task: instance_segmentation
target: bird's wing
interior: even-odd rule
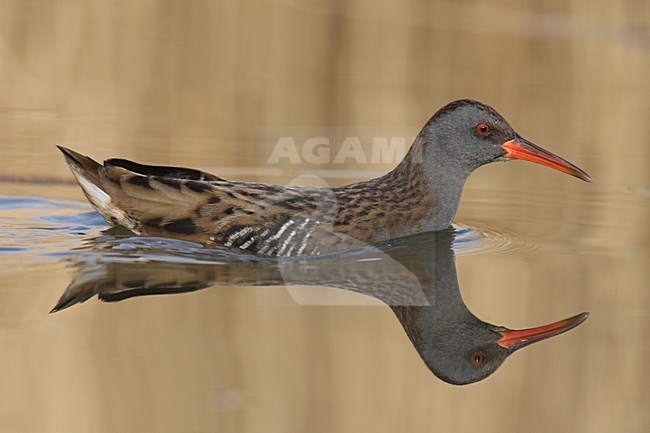
[[[269,256],[282,256],[313,255],[328,251],[356,246],[354,239],[334,233],[333,226],[338,210],[336,196],[330,188],[285,187],[243,182],[231,182],[197,170],[174,167],[147,166],[120,159],[109,159],[102,165],[88,157],[60,146],[72,171],[88,199],[109,224],[125,226],[137,234],[178,238],[208,244],[237,247],[252,253]]]
[[[181,167],[159,166],[139,164],[128,160],[116,158],[108,159],[104,164],[106,166],[112,166],[121,167],[138,174],[146,176],[153,176],[178,179],[184,179],[200,181],[222,181],[226,180],[209,173],[205,172],[199,170]]]
[[[332,232],[332,225],[338,209],[335,197],[331,190],[320,188],[285,187],[243,182],[217,181],[206,181],[166,176],[146,175],[130,170],[122,163],[114,166],[109,159],[100,174],[102,188],[109,196],[113,205],[123,211],[126,217],[117,223],[124,225],[139,234],[180,238],[204,243],[238,248],[261,255],[286,257],[300,255],[312,255],[330,249],[344,242]]]

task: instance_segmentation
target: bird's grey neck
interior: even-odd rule
[[[399,184],[397,188],[422,188],[424,194],[428,194],[432,197],[431,208],[422,222],[423,231],[436,231],[444,229],[450,226],[457,211],[464,183],[470,173],[460,168],[443,155],[433,143],[427,143],[425,138],[418,136],[405,158],[392,172],[387,175],[393,182]]]
[[[434,337],[448,333],[448,329],[458,326],[464,323],[470,323],[477,320],[467,308],[460,292],[451,244],[435,245],[436,250],[428,254],[434,259],[428,263],[428,267],[421,272],[425,277],[420,279],[421,288],[428,301],[429,306],[409,306],[403,307],[397,306],[391,307],[403,326],[416,348],[422,347],[423,341],[431,341]]]

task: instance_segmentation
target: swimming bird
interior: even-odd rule
[[[474,170],[491,162],[519,159],[540,163],[588,182],[592,180],[583,170],[520,136],[496,110],[480,102],[465,99],[452,102],[437,111],[421,130],[405,157],[394,170],[378,178],[333,188],[283,186],[231,181],[195,169],[144,165],[122,159],[108,159],[101,165],[92,159],[64,147],[58,146],[87,198],[111,226],[122,225],[138,235],[168,237],[239,249],[259,256],[286,257],[313,255],[350,248],[356,244],[374,244],[388,239],[449,228],[456,213],[465,181]]]
[[[215,286],[328,286],[358,293],[377,299],[390,307],[426,366],[439,378],[452,384],[461,385],[483,380],[495,372],[509,356],[521,348],[571,330],[588,318],[587,312],[551,324],[523,330],[514,330],[482,321],[469,310],[462,298],[457,276],[452,245],[454,229],[416,235],[390,242],[388,246],[370,247],[333,254],[284,260],[272,260],[195,247],[196,251],[174,250],[174,241],[168,239],[167,244],[127,241],[129,249],[123,248],[123,239],[90,240],[92,247],[75,258],[77,270],[72,281],[51,312],[56,312],[85,301],[96,295],[103,301],[115,302],[133,297],[191,292]],[[181,251],[186,255],[184,260],[178,260]],[[133,261],[134,256],[150,259]]]

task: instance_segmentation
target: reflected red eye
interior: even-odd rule
[[[485,123],[480,123],[476,126],[476,130],[478,134],[483,136],[487,135],[490,131],[490,126]]]
[[[477,367],[481,365],[484,361],[484,355],[480,352],[476,352],[471,355],[470,360],[473,366]]]

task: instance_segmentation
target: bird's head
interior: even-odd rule
[[[588,313],[583,313],[573,317],[547,325],[521,330],[514,330],[489,324],[475,319],[447,327],[443,330],[438,328],[435,333],[424,336],[420,353],[428,367],[441,379],[451,384],[462,385],[473,383],[484,379],[496,371],[509,355],[521,348],[568,331],[579,325],[588,317]]]
[[[452,173],[467,175],[480,166],[493,162],[520,159],[541,164],[590,182],[591,178],[581,169],[560,157],[536,145],[520,136],[501,115],[491,107],[478,101],[465,99],[452,102],[440,109],[427,123],[421,133],[427,144],[424,150],[425,158],[432,158],[431,165],[438,168],[444,167]]]

